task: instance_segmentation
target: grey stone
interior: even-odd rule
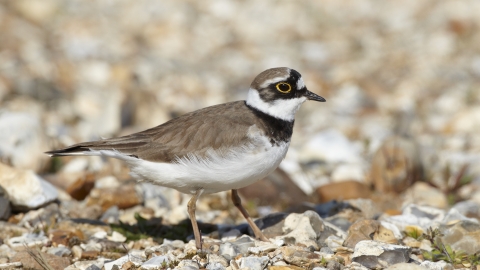
[[[229,265],[227,259],[222,256],[218,255],[213,253],[214,254],[208,254],[207,260],[209,264],[212,263],[216,264],[220,264],[226,267]]]
[[[0,244],[0,258],[10,258],[14,256],[17,252],[11,248],[7,245],[6,244],[2,244],[1,246]]]
[[[267,244],[255,247],[250,247],[248,250],[250,253],[257,254],[257,255],[261,253],[270,252],[275,250],[279,248],[280,247],[275,244],[272,243],[268,244]]]
[[[237,256],[239,253],[238,249],[239,250],[238,246],[229,242],[224,242],[226,243],[222,243],[219,248],[219,254],[225,258],[225,259],[230,260]]]
[[[453,209],[450,209],[444,218],[442,222],[445,224],[448,224],[454,222],[463,221],[467,221],[473,223],[477,223],[478,225],[479,221],[475,218],[469,218],[464,215],[457,210],[456,208],[451,208]]]
[[[395,225],[402,231],[408,226],[412,226],[412,225],[421,227],[425,232],[428,228],[432,227],[434,228],[439,226],[442,222],[445,217],[445,211],[437,208],[426,206],[422,206],[411,204],[404,208],[402,215],[388,216],[382,216],[380,221],[385,221]]]
[[[2,195],[1,196],[2,191],[1,193],[2,188],[0,186],[0,220],[6,220],[10,217],[11,213],[11,210],[10,201]]]
[[[163,243],[161,244],[169,244],[174,248],[179,249],[183,249],[185,246],[185,242],[184,242],[180,240],[174,240],[164,239]]]
[[[119,221],[119,217],[120,213],[119,209],[117,205],[113,205],[115,206],[112,206],[105,211],[100,218],[100,220],[108,224],[117,224]]]
[[[181,260],[177,267],[180,269],[184,270],[196,270],[200,269],[199,263],[194,260]]]
[[[247,267],[251,269],[264,269],[266,266],[269,260],[269,258],[268,256],[264,256],[258,257],[250,256],[252,257],[244,257],[240,258],[237,262],[241,269]]]
[[[218,262],[211,262],[207,264],[206,269],[213,270],[225,270],[226,268],[222,263]]]
[[[409,261],[409,257],[411,252],[411,248],[405,246],[388,244],[374,241],[370,240],[364,240],[357,243],[355,247],[354,252],[352,256],[352,261],[359,263],[364,266],[368,268],[384,268],[399,263],[404,263]]]
[[[47,252],[49,254],[51,254],[62,257],[69,256],[73,253],[72,252],[69,248],[65,247],[51,247],[53,248],[49,248]]]
[[[329,248],[333,251],[334,251],[338,250],[336,249],[343,246],[344,239],[341,238],[334,235],[330,235],[325,241],[325,242]]]
[[[468,200],[466,201],[462,201],[455,204],[451,209],[455,209],[464,216],[471,217],[480,218],[480,205],[479,203],[475,201]]]
[[[247,254],[248,252],[248,248],[256,246],[255,245],[255,243],[253,239],[248,236],[244,236],[232,242],[231,243],[237,247],[235,250],[237,253],[242,254]]]
[[[431,270],[453,270],[454,268],[452,265],[444,261],[439,261],[435,262],[429,261],[424,261],[419,265]]]

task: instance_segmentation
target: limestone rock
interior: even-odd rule
[[[25,209],[30,209],[39,207],[55,200],[58,196],[57,190],[50,184],[34,173],[33,171],[16,169],[0,163],[0,187],[4,190],[6,195],[14,208]]]
[[[352,256],[352,261],[359,263],[364,266],[368,268],[385,268],[398,263],[404,263],[409,261],[409,257],[411,252],[411,249],[407,247],[399,245],[394,245],[383,243],[378,242],[370,240],[364,240],[366,241],[361,241],[355,246],[355,250]]]

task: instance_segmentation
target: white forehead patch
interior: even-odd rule
[[[284,76],[280,77],[276,77],[265,81],[260,85],[260,89],[263,88],[264,88],[270,85],[271,84],[276,83],[281,81],[285,81],[288,77],[289,76]]]
[[[305,85],[303,79],[300,77],[297,81],[297,90],[300,90],[305,87]]]

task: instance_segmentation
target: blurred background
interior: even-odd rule
[[[336,0],[316,1],[223,1],[123,0],[117,1],[1,0],[0,8],[0,161],[11,170],[32,170],[65,193],[80,201],[89,196],[96,180],[107,178],[103,183],[130,181],[127,170],[117,161],[97,158],[73,158],[51,159],[42,152],[82,141],[124,135],[155,126],[183,113],[224,102],[245,99],[250,83],[256,75],[267,68],[285,66],[293,68],[300,72],[310,90],[326,98],[326,103],[306,102],[298,113],[290,151],[279,169],[263,187],[273,189],[271,200],[257,203],[267,205],[278,202],[278,193],[282,193],[287,203],[378,196],[388,191],[404,196],[397,204],[414,201],[444,208],[458,200],[472,199],[480,203],[480,18],[480,1],[340,1]],[[294,185],[298,194],[292,195],[284,187]],[[253,192],[243,191],[245,198]]]

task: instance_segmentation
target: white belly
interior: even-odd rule
[[[263,178],[273,171],[278,166],[285,156],[289,146],[289,142],[284,142],[274,146],[265,138],[260,143],[235,149],[227,153],[220,154],[212,150],[208,152],[206,159],[200,159],[194,156],[180,159],[175,163],[160,163],[141,160],[136,158],[122,155],[117,152],[109,151],[101,151],[103,155],[118,158],[126,161],[129,165],[131,169],[131,174],[138,179],[154,183],[155,184],[175,189],[184,193],[193,193],[199,189],[204,189],[204,193],[212,193],[245,187]]]

